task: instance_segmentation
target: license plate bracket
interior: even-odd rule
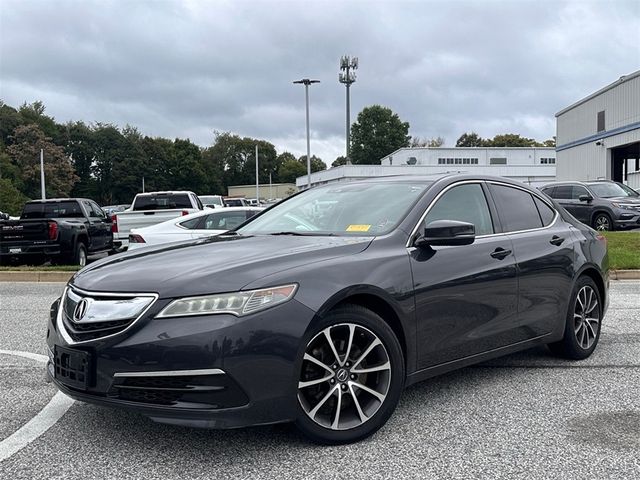
[[[54,359],[55,379],[67,386],[78,389],[85,390],[89,387],[91,378],[91,354],[85,351],[66,348],[59,346],[55,346]]]

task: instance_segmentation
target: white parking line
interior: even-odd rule
[[[10,457],[35,440],[44,433],[62,417],[74,402],[74,400],[59,392],[58,392],[44,408],[33,418],[10,436],[0,442],[0,462]],[[0,354],[17,356],[31,359],[44,363],[48,361],[47,356],[29,352],[19,351],[0,350]]]

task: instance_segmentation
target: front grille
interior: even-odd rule
[[[248,404],[248,397],[237,383],[225,374],[212,375],[132,377],[117,377],[110,391],[109,396],[128,401],[139,403],[187,408],[227,408],[240,406]]]
[[[61,307],[61,318],[64,331],[72,343],[90,341],[118,334],[129,328],[150,306],[157,296],[151,294],[114,294],[85,292],[71,288],[67,288]],[[83,309],[77,307],[84,301]],[[82,318],[77,318],[79,313]]]

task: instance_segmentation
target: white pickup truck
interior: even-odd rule
[[[187,191],[163,191],[137,194],[129,208],[122,212],[117,213],[113,218],[112,228],[114,249],[121,250],[128,246],[128,240],[129,234],[132,229],[147,227],[181,216],[197,212],[204,208],[201,202],[193,192]]]

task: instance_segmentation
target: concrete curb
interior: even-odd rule
[[[61,282],[66,283],[77,272],[53,271],[0,271],[0,282]]]
[[[0,282],[61,282],[66,283],[76,272],[39,271],[0,271]],[[640,270],[610,270],[610,280],[640,280]]]
[[[635,280],[640,279],[640,270],[610,270],[610,278],[613,280]]]

